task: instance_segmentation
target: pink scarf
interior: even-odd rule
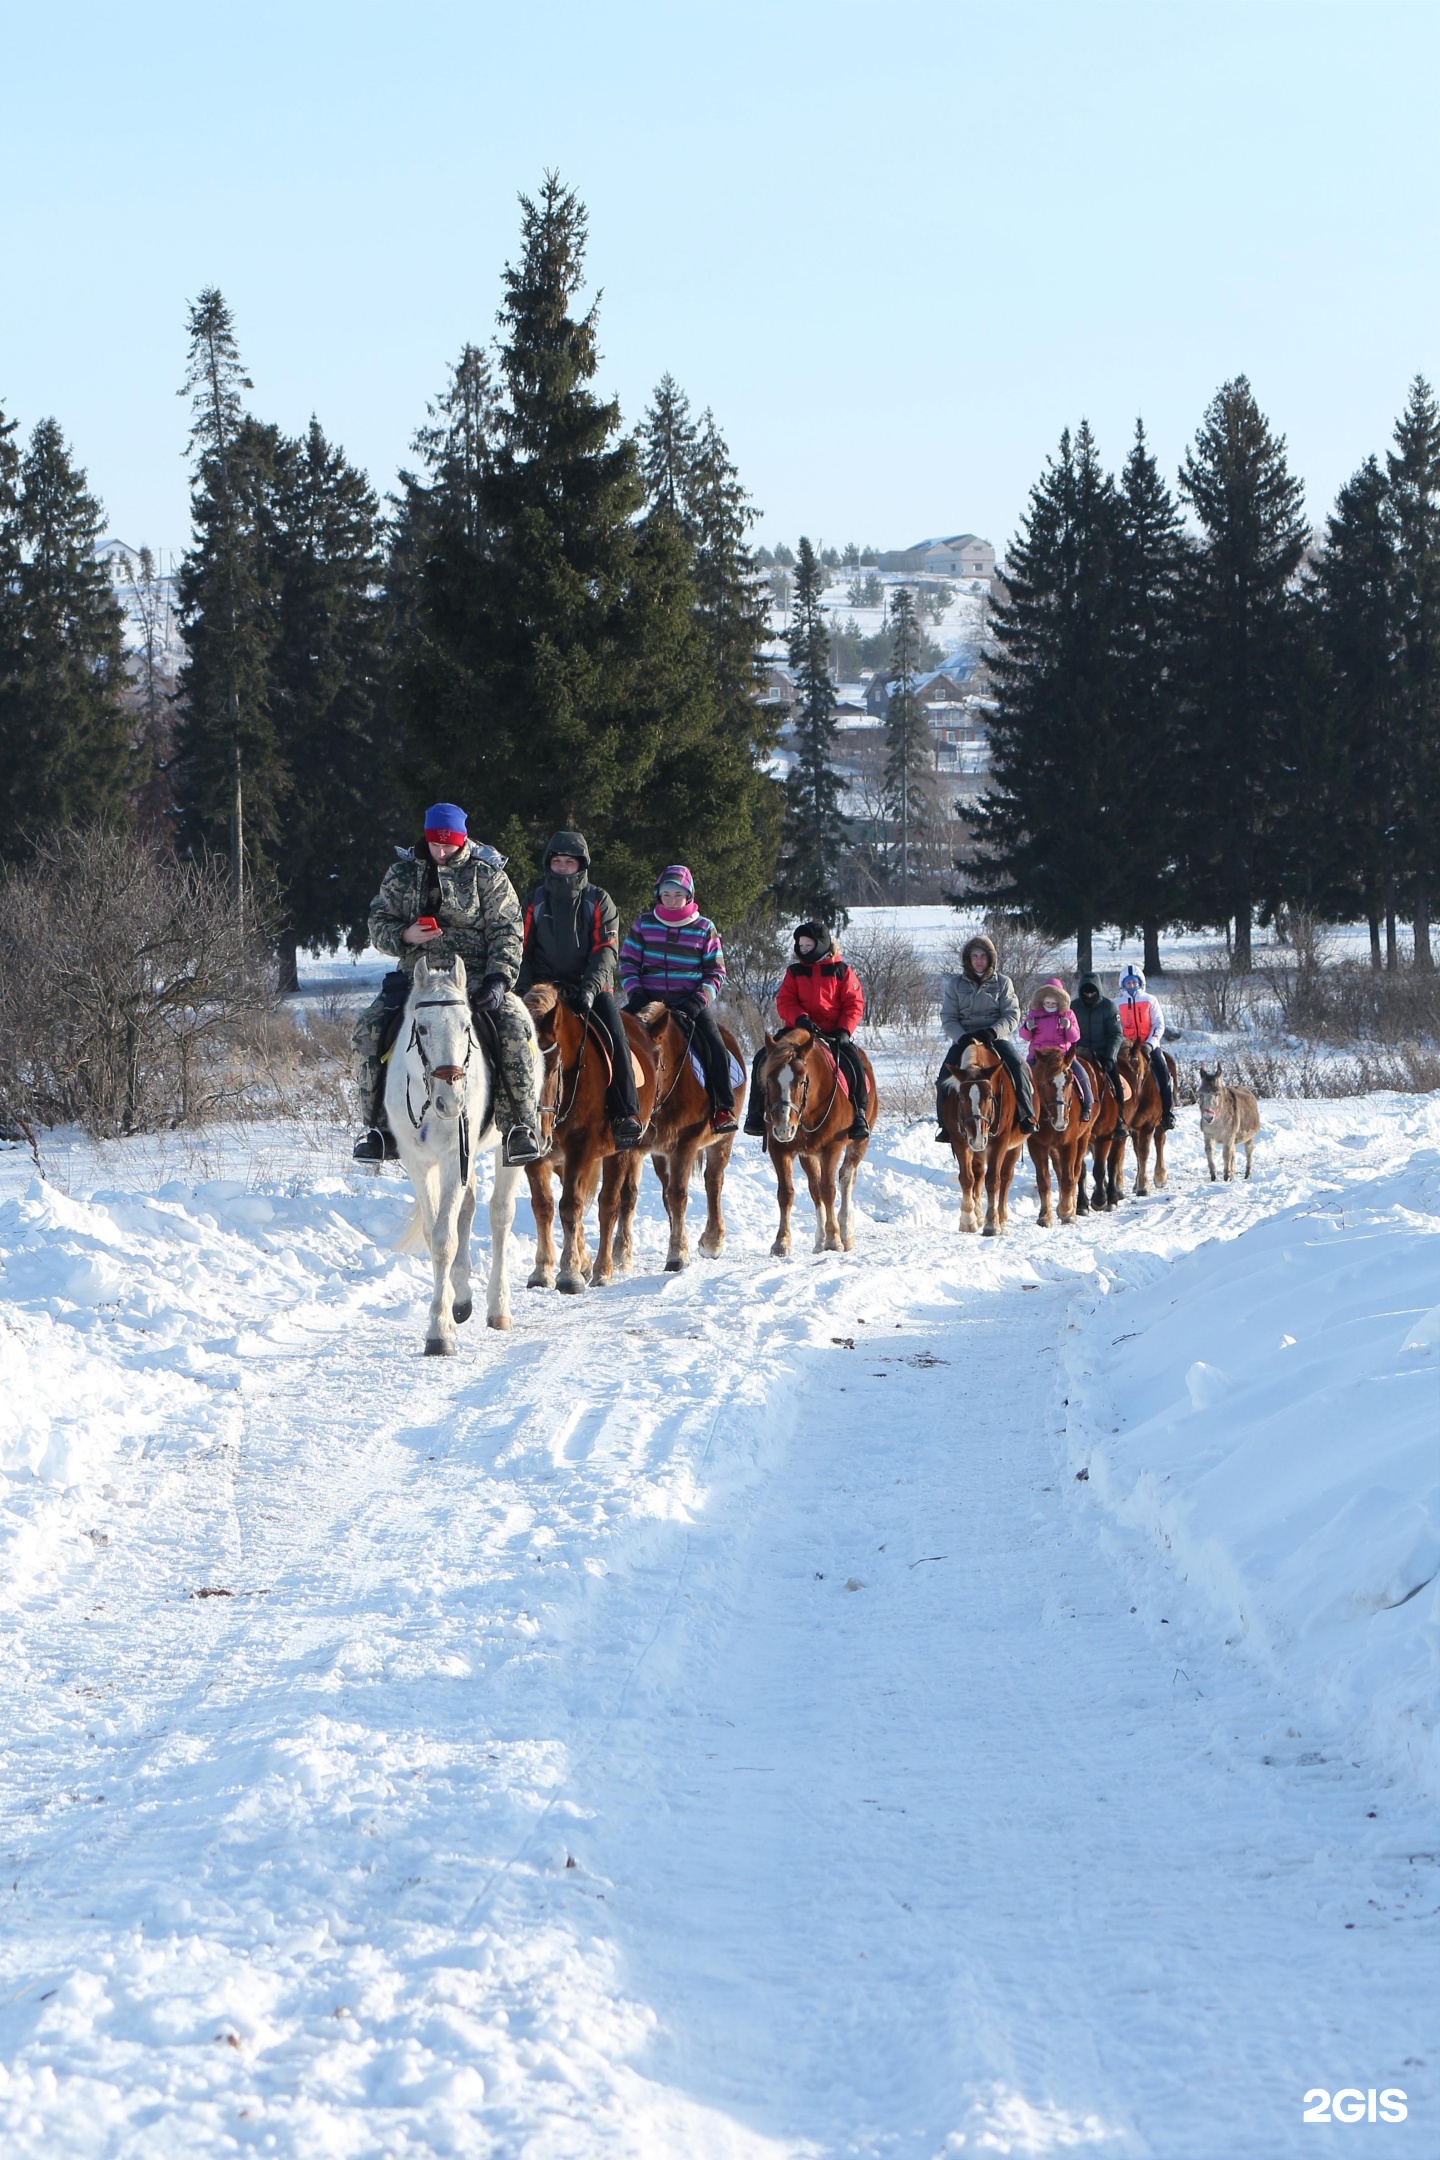
[[[656,901],[654,911],[658,919],[667,926],[677,926],[693,920],[698,914],[698,905],[692,899],[680,907],[676,908],[667,907]]]

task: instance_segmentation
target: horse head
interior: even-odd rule
[[[1044,1121],[1059,1135],[1068,1131],[1073,1103],[1071,1081],[1074,1047],[1062,1050],[1054,1046],[1038,1050],[1035,1055],[1032,1070],[1036,1102]]]
[[[991,1076],[995,1066],[983,1067],[974,1053],[976,1046],[967,1047],[959,1072],[957,1086],[960,1132],[972,1154],[983,1154],[988,1147],[996,1118],[997,1104]]]
[[[814,1034],[795,1029],[784,1031],[778,1039],[767,1032],[765,1043],[767,1055],[764,1069],[765,1117],[772,1138],[783,1145],[791,1145],[799,1137],[810,1084],[807,1058]]]
[[[408,1014],[411,1020],[411,1040],[425,1077],[427,1105],[443,1118],[456,1118],[463,1112],[467,1074],[476,1046],[466,985],[464,960],[457,956],[450,971],[433,969],[422,955],[417,961]]]

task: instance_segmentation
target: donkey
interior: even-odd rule
[[[612,1242],[617,1212],[614,1181],[601,1200],[599,1250],[593,1269],[585,1238],[584,1215],[601,1183],[603,1163],[617,1153],[605,1100],[611,1076],[609,1044],[590,1017],[573,1011],[552,983],[534,985],[523,1000],[533,1016],[546,1074],[540,1101],[541,1123],[551,1146],[548,1154],[526,1168],[537,1234],[536,1260],[527,1286],[581,1295],[591,1280],[607,1284],[613,1276]],[[642,1125],[649,1120],[655,1099],[656,1057],[648,1034],[632,1016],[625,1015],[628,1049],[634,1064]],[[554,1171],[558,1166],[563,1180],[559,1208],[563,1232],[563,1246],[557,1278],[554,1244]]]
[[[493,1116],[495,1084],[490,1056],[476,1034],[467,994],[464,961],[457,957],[452,972],[434,969],[420,956],[385,1081],[385,1112],[417,1199],[399,1249],[429,1251],[434,1271],[434,1293],[427,1324],[425,1355],[455,1355],[457,1329],[472,1313],[470,1236],[476,1200],[474,1152],[499,1149],[501,1134]],[[489,1211],[492,1254],[486,1298],[488,1326],[504,1331],[511,1327],[506,1248],[522,1171],[497,1159]]]
[[[841,1084],[840,1063],[812,1029],[804,1023],[765,1037],[766,1057],[761,1071],[765,1090],[766,1147],[776,1171],[780,1224],[771,1251],[774,1257],[788,1257],[791,1250],[791,1217],[794,1201],[794,1166],[797,1156],[805,1170],[816,1215],[814,1251],[853,1251],[853,1188],[869,1140],[849,1138],[855,1108]],[[872,1128],[878,1113],[878,1097],[871,1063],[862,1049],[858,1054],[866,1079],[866,1113]]]
[[[689,1034],[659,1000],[642,1007],[637,1016],[652,1046],[655,1063],[654,1106],[638,1148],[605,1158],[600,1197],[602,1228],[610,1210],[616,1225],[615,1264],[622,1273],[630,1271],[633,1231],[643,1154],[649,1152],[662,1187],[670,1234],[665,1270],[676,1273],[689,1264],[690,1252],[686,1224],[690,1180],[697,1157],[703,1156],[708,1219],[698,1242],[701,1254],[717,1258],[725,1246],[726,1230],[721,1204],[724,1178],[736,1133],[716,1135],[711,1124],[708,1092],[691,1064]],[[734,1066],[744,1070],[739,1043],[723,1025],[720,1031]],[[743,1107],[743,1082],[735,1108]]]
[[[1153,1142],[1155,1166],[1153,1186],[1163,1189],[1167,1183],[1166,1136],[1162,1125],[1163,1105],[1145,1045],[1127,1038],[1116,1058],[1122,1076],[1134,1093],[1128,1120],[1136,1167],[1135,1196],[1146,1196],[1151,1192],[1150,1157]],[[1178,1087],[1178,1068],[1169,1051],[1161,1051],[1172,1077],[1172,1088]],[[1123,1149],[1116,1183],[1117,1197],[1124,1197]]]
[[[1254,1147],[1260,1121],[1257,1096],[1248,1088],[1221,1083],[1221,1067],[1208,1068],[1200,1065],[1199,1112],[1208,1168],[1213,1183],[1217,1177],[1214,1149],[1217,1141],[1222,1148],[1224,1177],[1227,1182],[1233,1179],[1237,1144],[1245,1149],[1245,1179],[1251,1178]]]
[[[960,1230],[971,1234],[979,1228],[979,1194],[983,1175],[987,1203],[983,1232],[984,1236],[1003,1236],[1008,1226],[1008,1195],[1024,1137],[1019,1129],[1014,1087],[997,1053],[977,1040],[966,1045],[958,1070],[948,1068],[941,1082],[941,1119],[956,1158],[961,1195]]]
[[[1076,1220],[1079,1193],[1083,1187],[1087,1145],[1099,1109],[1099,1092],[1092,1080],[1090,1110],[1086,1112],[1074,1074],[1075,1048],[1046,1047],[1035,1052],[1032,1065],[1037,1128],[1028,1141],[1040,1201],[1039,1226],[1051,1227],[1055,1220],[1051,1186],[1052,1165],[1059,1188],[1059,1219],[1062,1224]]]

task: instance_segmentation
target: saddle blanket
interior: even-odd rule
[[[738,1094],[744,1083],[745,1077],[743,1068],[727,1045],[727,1054],[731,1087]],[[697,1081],[703,1088],[707,1086],[705,1070],[699,1057],[692,1047],[689,1053],[691,1067]]]

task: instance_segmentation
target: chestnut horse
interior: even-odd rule
[[[765,1096],[766,1145],[776,1172],[780,1220],[771,1255],[788,1258],[791,1248],[791,1217],[794,1201],[794,1166],[797,1156],[804,1168],[816,1214],[815,1251],[853,1251],[853,1187],[869,1139],[850,1139],[855,1107],[841,1083],[839,1062],[814,1029],[803,1023],[765,1037],[766,1054],[762,1072]],[[856,1046],[867,1084],[866,1114],[872,1126],[878,1113],[878,1097],[870,1059]]]
[[[947,1069],[941,1084],[941,1119],[956,1158],[961,1195],[960,1231],[973,1234],[978,1228],[978,1196],[983,1176],[987,1202],[983,1233],[986,1237],[1004,1235],[1008,1224],[1008,1195],[1024,1136],[1019,1131],[1014,1087],[999,1055],[980,1041],[966,1044],[959,1070]]]
[[[662,1002],[654,1001],[636,1015],[651,1045],[656,1074],[653,1107],[638,1148],[605,1159],[600,1201],[602,1229],[608,1214],[616,1226],[616,1267],[628,1273],[632,1258],[632,1237],[643,1153],[650,1153],[661,1184],[670,1232],[665,1271],[676,1272],[687,1266],[690,1257],[686,1223],[690,1181],[697,1156],[703,1155],[708,1220],[698,1242],[701,1254],[716,1258],[724,1248],[726,1232],[721,1203],[725,1171],[736,1135],[734,1131],[717,1136],[711,1124],[708,1092],[691,1065],[689,1033]],[[738,1041],[723,1025],[719,1033],[743,1077],[736,1098],[737,1115],[743,1107],[744,1063]]]
[[[1090,1131],[1089,1142],[1093,1172],[1093,1194],[1087,1195],[1083,1166],[1077,1198],[1077,1213],[1114,1209],[1121,1196],[1124,1152],[1128,1135],[1127,1122],[1135,1100],[1134,1084],[1121,1071],[1121,1082],[1126,1096],[1123,1116],[1108,1079],[1094,1059],[1083,1054],[1097,1092],[1097,1112]]]
[[[556,1288],[566,1294],[583,1294],[592,1275],[583,1219],[600,1183],[603,1161],[616,1153],[606,1099],[611,1073],[611,1047],[595,1021],[574,1010],[551,983],[535,985],[523,999],[534,1020],[545,1069],[540,1100],[542,1132],[549,1142],[549,1153],[526,1168],[537,1236],[535,1265],[528,1279],[529,1288]],[[627,1015],[627,1036],[634,1065],[642,1126],[650,1115],[655,1097],[656,1063],[650,1037],[638,1023]],[[598,1253],[592,1277],[602,1283],[610,1281],[615,1209],[601,1200]],[[558,1275],[553,1241],[555,1169],[561,1170],[560,1214],[563,1238]]]
[[[1051,1173],[1053,1168],[1059,1189],[1059,1221],[1066,1224],[1075,1220],[1078,1210],[1077,1194],[1084,1177],[1086,1151],[1099,1106],[1099,1090],[1090,1067],[1085,1068],[1091,1084],[1091,1107],[1087,1115],[1074,1071],[1076,1050],[1051,1046],[1037,1050],[1030,1065],[1035,1098],[1036,1131],[1027,1139],[1040,1201],[1039,1225],[1051,1227],[1056,1219],[1052,1200]]]
[[[1152,1187],[1149,1166],[1152,1142],[1155,1160],[1154,1185],[1162,1189],[1167,1181],[1165,1154],[1166,1135],[1161,1128],[1163,1106],[1145,1046],[1127,1038],[1116,1059],[1123,1077],[1128,1081],[1135,1099],[1129,1114],[1130,1135],[1135,1153],[1137,1197],[1148,1195]],[[1172,1080],[1172,1088],[1178,1088],[1178,1074],[1174,1058],[1162,1049]],[[1124,1197],[1123,1159],[1117,1180],[1117,1197]]]

